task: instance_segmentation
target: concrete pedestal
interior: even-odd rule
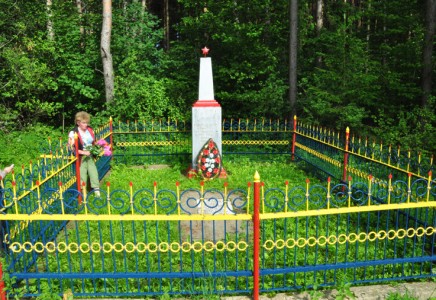
[[[206,143],[211,137],[216,144],[220,153],[222,153],[222,140],[221,123],[222,119],[221,106],[215,107],[193,107],[192,110],[192,169],[196,170],[197,166],[197,157],[205,143]]]

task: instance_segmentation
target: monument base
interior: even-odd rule
[[[222,127],[221,129],[222,116],[221,107],[193,107],[192,110],[192,168],[196,168],[198,156],[203,147],[208,140],[211,139],[216,143],[219,153],[222,153]]]
[[[189,167],[186,171],[185,173],[187,177],[191,179],[192,178],[196,177],[198,175],[198,171],[197,170],[192,168],[193,167]],[[220,173],[217,178],[223,179],[227,178],[227,173],[224,168],[222,168]]]

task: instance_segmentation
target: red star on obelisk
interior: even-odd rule
[[[204,56],[205,57],[206,57],[210,49],[209,49],[205,46],[206,47],[202,48],[202,52]]]

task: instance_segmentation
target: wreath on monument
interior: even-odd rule
[[[222,162],[220,153],[216,144],[213,139],[209,139],[207,143],[202,147],[197,159],[197,172],[205,179],[212,179],[217,177],[220,175],[222,168]]]

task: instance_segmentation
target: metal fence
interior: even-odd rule
[[[114,156],[115,162],[132,165],[145,164],[174,163],[176,161],[187,164],[191,161],[192,151],[192,137],[191,124],[169,120],[156,121],[114,122],[113,129],[115,151]],[[293,129],[290,120],[264,120],[231,119],[222,121],[222,153],[228,160],[241,155],[248,156],[252,159],[263,159],[277,155],[289,155]]]
[[[78,188],[74,170],[75,158],[65,154],[45,154],[39,163],[3,182],[1,214],[3,272],[16,279],[7,283],[9,295],[35,297],[49,293],[73,295],[77,297],[114,297],[251,294],[256,298],[262,292],[289,291],[342,285],[435,277],[436,183],[430,172],[426,177],[389,178],[383,181],[361,175],[362,180],[354,180],[348,176],[343,180],[343,164],[338,164],[345,148],[336,142],[326,142],[299,129],[291,130],[287,122],[267,122],[272,130],[243,124],[259,124],[240,120],[231,130],[235,135],[234,153],[287,153],[308,164],[321,166],[321,170],[337,175],[338,180],[327,179],[321,184],[313,184],[309,181],[295,186],[285,186],[265,189],[258,174],[247,180],[254,182],[245,189],[223,186],[222,190],[205,190],[202,185],[184,190],[178,186],[174,189],[145,188],[120,190],[103,189],[101,198]],[[125,140],[117,140],[116,129],[109,123],[101,135],[114,145],[114,163],[127,159],[127,151],[119,148],[150,147],[159,144],[157,138],[142,138],[148,145],[125,144],[138,142],[130,139],[131,133],[125,135]],[[162,157],[172,149],[174,155],[183,152],[180,145],[170,145],[175,135],[153,128],[159,138],[167,136],[165,148],[156,147],[153,152],[163,151],[156,156],[144,148],[145,157]],[[98,165],[102,173],[108,169],[111,158],[105,157]],[[243,128],[251,128],[245,137]],[[150,128],[137,124],[135,128]]]
[[[409,176],[413,179],[424,178],[428,178],[430,172],[434,172],[433,155],[425,155],[418,151],[407,150],[377,143],[366,138],[357,138],[351,134],[348,127],[344,133],[337,132],[324,128],[298,123],[294,117],[294,128],[292,150],[292,155],[312,166],[317,172],[320,177],[325,179],[330,176],[333,180],[346,182],[349,176],[358,180],[365,180],[371,175],[376,182],[383,181],[385,184],[390,176],[397,179],[407,180]]]

